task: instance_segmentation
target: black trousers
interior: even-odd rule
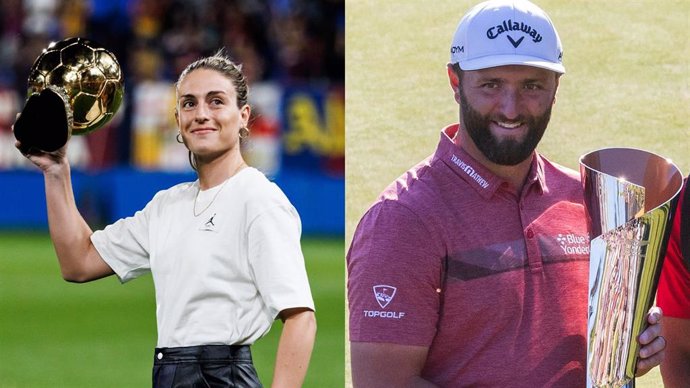
[[[253,364],[249,346],[205,345],[199,346],[168,348],[156,348],[154,356],[153,377],[153,388],[262,388]]]

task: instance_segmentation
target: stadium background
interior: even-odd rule
[[[342,386],[344,357],[343,331],[344,135],[344,2],[340,0],[234,0],[3,0],[0,6],[0,203],[4,203],[0,215],[0,387],[140,387],[149,385],[152,349],[155,345],[155,305],[150,275],[121,287],[114,277],[85,285],[68,284],[61,279],[47,231],[42,175],[15,150],[11,126],[26,97],[26,79],[32,63],[47,43],[76,35],[98,42],[116,54],[125,74],[125,102],[111,124],[86,137],[73,137],[69,145],[75,196],[80,209],[94,229],[140,210],[157,191],[177,183],[197,179],[188,164],[186,148],[175,141],[174,82],[185,65],[224,46],[232,59],[242,64],[249,83],[252,112],[250,141],[242,151],[250,164],[262,170],[284,190],[302,216],[305,258],[317,307],[318,335],[305,387]],[[279,322],[272,331],[253,348],[262,381],[270,383]]]

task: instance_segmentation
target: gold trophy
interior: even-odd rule
[[[75,37],[52,43],[41,53],[32,66],[28,81],[28,96],[24,107],[14,125],[14,134],[21,144],[20,149],[25,154],[40,152],[53,152],[64,146],[72,134],[83,135],[100,128],[112,118],[121,104],[124,92],[123,76],[119,63],[113,54],[98,44],[83,38]]]
[[[669,160],[642,150],[626,148],[607,148],[588,153],[580,158],[580,169],[585,192],[585,205],[591,237],[589,283],[587,371],[587,387],[634,388],[634,379],[639,350],[638,336],[647,325],[646,316],[653,302],[670,231],[675,199],[681,190],[683,177],[678,168]]]

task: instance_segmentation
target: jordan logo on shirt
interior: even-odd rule
[[[206,231],[215,231],[216,229],[216,213],[213,213],[205,222],[199,229],[199,230]]]

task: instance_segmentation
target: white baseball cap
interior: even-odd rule
[[[562,63],[563,50],[558,34],[552,22],[546,13],[536,5],[526,0],[491,0],[479,4],[472,8],[461,20],[454,35],[450,51],[450,62],[459,64],[462,70],[475,70],[506,65],[527,65],[546,69],[563,74],[565,69]]]

